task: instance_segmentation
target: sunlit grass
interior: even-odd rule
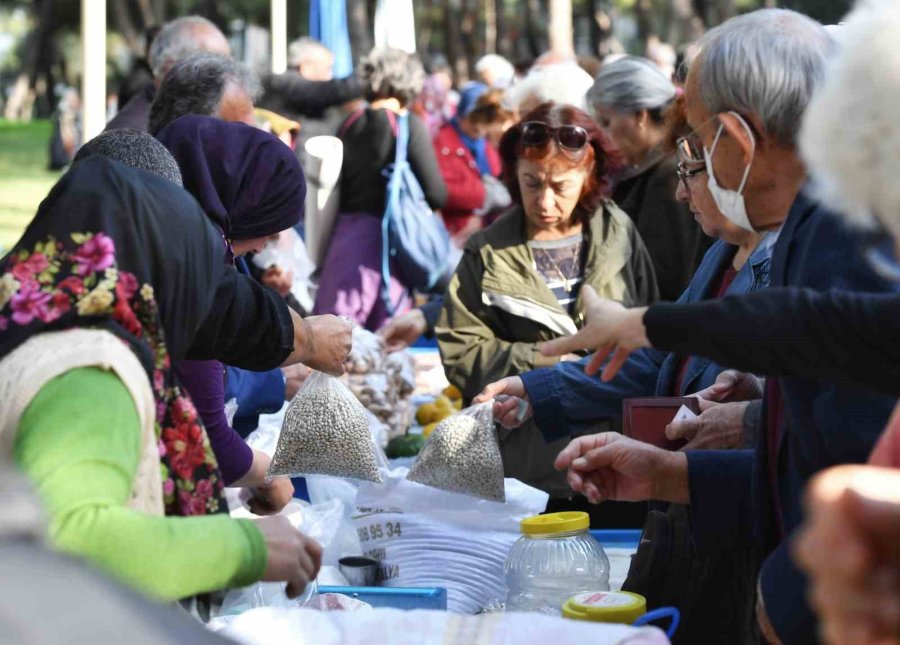
[[[33,216],[39,204],[60,175],[58,171],[47,171],[49,142],[53,125],[48,121],[35,121],[28,123],[13,123],[0,119],[0,248],[9,249],[19,238],[24,229]]]

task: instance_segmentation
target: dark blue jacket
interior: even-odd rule
[[[784,643],[816,643],[816,621],[807,603],[805,579],[790,558],[790,537],[802,520],[802,493],[809,478],[822,469],[842,463],[864,462],[885,425],[896,399],[857,387],[820,380],[781,377],[780,382],[784,413],[777,451],[777,508],[770,485],[769,470],[768,410],[764,409],[755,451],[688,451],[692,527],[695,543],[702,554],[754,544],[762,545],[769,554],[761,570],[760,583],[768,616]],[[801,192],[795,200],[777,243],[772,259],[771,287],[792,286],[821,290],[836,289],[876,292],[891,291],[894,287],[876,275],[859,253],[860,234],[845,227],[839,219]],[[701,321],[696,338],[703,337]]]
[[[675,354],[654,349],[645,349],[634,352],[612,382],[605,383],[598,377],[587,376],[583,371],[588,358],[575,362],[562,362],[553,367],[537,369],[521,375],[534,411],[534,420],[548,442],[586,431],[600,419],[621,416],[622,399],[634,397],[663,396],[680,396],[698,391],[712,385],[725,367],[707,359],[693,356],[689,358],[680,391],[675,392],[680,360]],[[679,299],[680,304],[696,302],[711,297],[735,254],[737,248],[718,240],[707,252],[688,286]],[[738,273],[727,291],[731,295],[750,293],[768,285],[772,250],[777,234],[769,234],[764,238]]]
[[[257,372],[234,367],[226,366],[226,383],[225,398],[226,402],[233,398],[237,401],[238,409],[231,426],[244,438],[258,427],[258,419],[261,414],[271,414],[279,411],[284,403],[285,385],[283,374],[279,368],[267,371]],[[249,275],[250,271],[243,257],[238,257],[235,262],[239,272]]]

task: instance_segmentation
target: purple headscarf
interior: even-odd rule
[[[157,137],[171,152],[180,166],[185,187],[199,202],[206,213],[222,230],[229,240],[253,239],[274,234],[296,225],[303,215],[306,190],[305,176],[292,150],[273,135],[242,123],[227,122],[207,116],[187,115],[177,119],[164,128]]]

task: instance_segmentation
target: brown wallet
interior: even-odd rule
[[[623,414],[622,433],[626,436],[669,450],[677,450],[686,444],[685,440],[672,441],[668,440],[665,435],[666,426],[671,422],[679,409],[684,406],[699,415],[701,411],[697,397],[655,397],[651,398],[633,398],[623,400]]]

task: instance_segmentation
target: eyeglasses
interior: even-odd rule
[[[692,133],[684,137],[679,138],[676,142],[676,154],[679,164],[705,163],[705,159],[703,153],[703,146],[702,139],[696,133]]]
[[[691,196],[691,191],[688,179],[706,171],[705,164],[698,167],[690,168],[686,162],[679,162],[676,169],[676,175],[681,182],[689,197]]]
[[[552,136],[561,148],[571,151],[580,151],[588,144],[589,136],[585,129],[575,125],[565,125],[557,128],[553,128],[542,122],[531,121],[523,124],[521,128],[521,143],[527,147],[539,147],[545,145]]]

